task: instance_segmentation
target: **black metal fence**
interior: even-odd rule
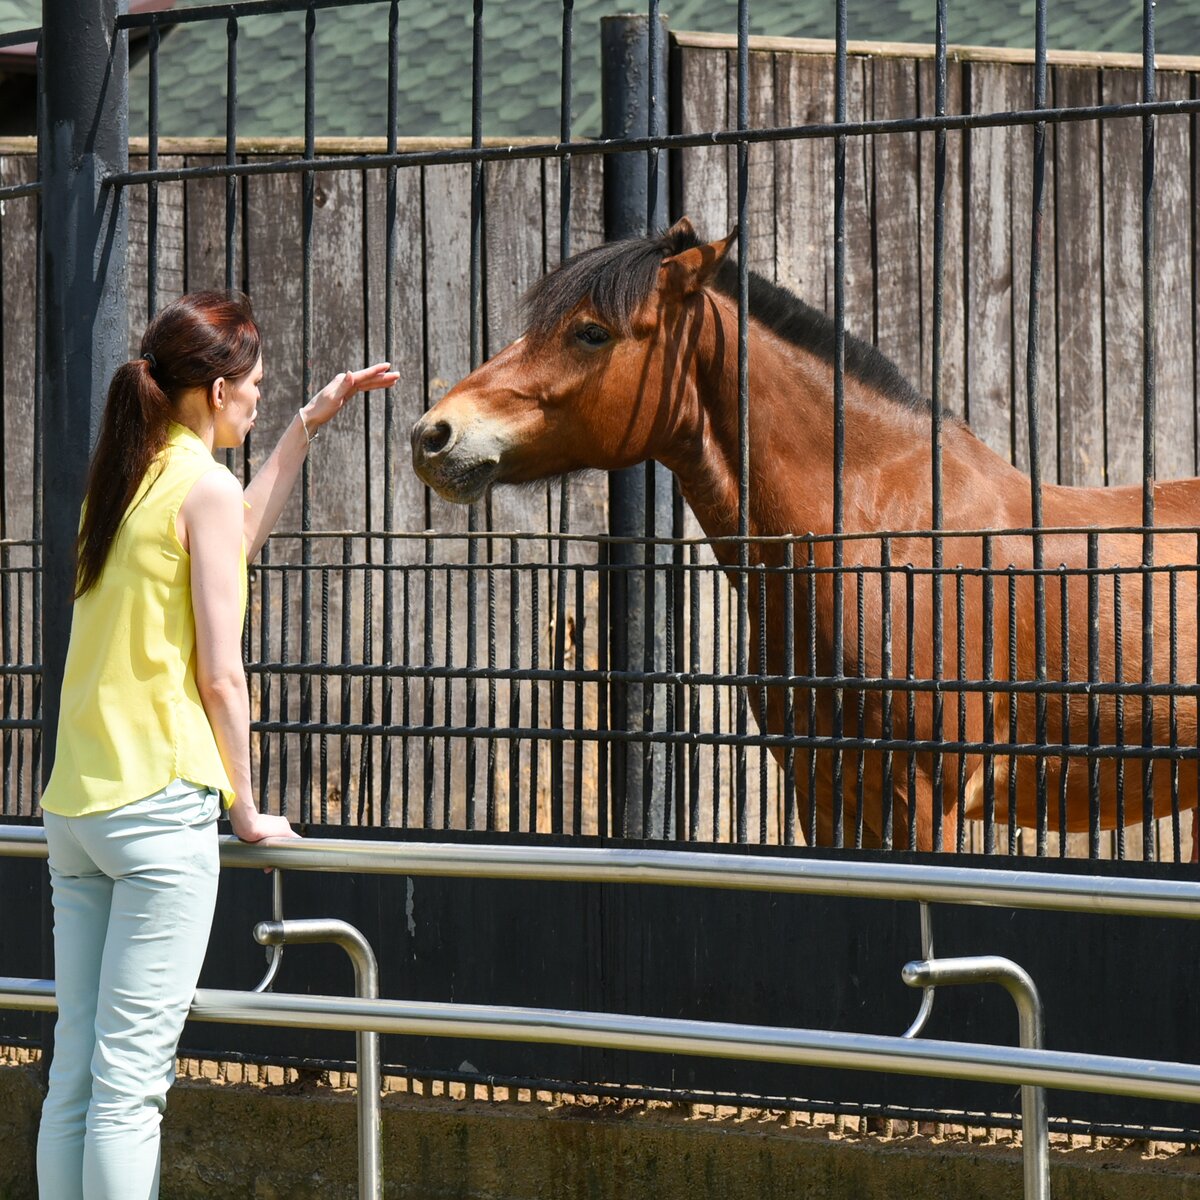
[[[261,799],[306,822],[842,845],[914,845],[918,789],[951,799],[932,806],[933,848],[953,821],[948,849],[1126,856],[1125,824],[1141,824],[1138,857],[1186,857],[1194,791],[1196,667],[1176,649],[1192,618],[1195,563],[1155,563],[1155,120],[1193,121],[1195,99],[1156,100],[1151,15],[1141,102],[1049,108],[1043,11],[1027,106],[1012,112],[949,112],[945,7],[938,9],[931,114],[849,121],[845,11],[838,14],[832,122],[751,127],[748,10],[740,6],[734,128],[669,134],[668,39],[656,5],[640,19],[604,22],[605,141],[572,142],[573,6],[563,5],[561,124],[558,143],[485,145],[483,77],[487,10],[474,6],[470,146],[414,151],[401,144],[398,69],[403,23],[398,2],[377,4],[388,31],[387,134],[378,154],[320,156],[314,74],[321,28],[344,4],[249,3],[120,16],[115,27],[149,37],[149,142],[130,170],[113,113],[118,161],[99,183],[116,237],[133,217],[131,308],[147,316],[180,281],[246,288],[266,313],[277,392],[311,393],[333,323],[357,325],[360,358],[392,357],[405,374],[397,394],[364,409],[335,464],[307,463],[292,533],[276,536],[257,568],[245,646],[255,687]],[[749,462],[742,462],[740,570],[722,574],[662,467],[624,471],[588,493],[566,481],[521,504],[492,496],[461,517],[402,477],[411,416],[518,332],[512,274],[533,277],[603,234],[637,236],[673,217],[668,160],[694,147],[728,146],[735,159],[729,202],[740,229],[742,430],[748,444],[748,277],[760,216],[751,210],[751,147],[815,139],[833,142],[833,480],[828,529],[801,530],[772,569],[749,538]],[[1093,530],[1056,538],[1064,564],[1045,558],[1040,296],[1048,130],[1065,123],[1142,121],[1144,343],[1143,490],[1140,561],[1114,570]],[[846,147],[853,138],[882,142],[914,133],[933,139],[929,532],[845,528]],[[1023,419],[1032,524],[1015,530],[944,531],[942,362],[948,133],[1028,126],[1032,178],[1027,290]],[[299,154],[252,159],[238,150],[238,32],[259,14],[304,11],[305,101]],[[161,36],[172,24],[224,21],[227,59],[200,65],[227,97],[223,160],[163,159],[158,131]],[[35,795],[32,686],[41,655],[14,642],[9,704],[12,811],[26,811]],[[31,541],[12,544],[13,629],[41,630]],[[775,570],[788,592],[784,663],[752,613]],[[495,179],[535,166],[536,214],[507,213]],[[65,552],[78,483],[46,477],[47,512]],[[60,587],[47,604],[47,715],[52,715],[64,620]],[[206,207],[207,246],[185,245],[181,271],[164,241],[180,203],[198,225]],[[1063,834],[1071,775],[1089,776],[1088,818],[1076,843]],[[349,254],[362,257],[362,295],[332,297],[324,284]],[[298,203],[298,237],[272,239],[271,205]],[[361,213],[351,228],[322,217],[342,187]],[[1015,818],[1025,759],[1033,763],[1036,815]],[[1167,647],[1150,624],[1156,582],[1169,596]],[[1098,697],[1117,696],[1117,737],[1100,736]],[[1101,836],[1101,792],[1116,795],[1118,830]],[[1086,610],[1087,654],[1058,633]],[[4,195],[35,210],[37,182],[8,185]],[[785,719],[763,727],[755,719],[781,693]],[[1128,644],[1120,613],[1132,601],[1141,641]],[[254,443],[229,463],[247,477],[260,456]],[[1168,818],[1156,824],[1153,798],[1166,776]],[[821,792],[845,796],[818,827]],[[969,615],[983,606],[984,639],[977,651]],[[513,244],[529,233],[538,243],[522,262]],[[95,415],[62,431],[77,441]],[[967,787],[984,796],[968,815]],[[1156,733],[1155,703],[1170,709]]]
[[[120,38],[110,81],[64,78],[87,38],[83,0],[59,6],[45,31],[46,127],[65,105],[99,104],[108,142],[69,155],[45,142],[37,178],[0,178],[0,306],[38,313],[35,345],[0,344],[5,484],[0,518],[5,816],[33,813],[68,630],[69,564],[85,459],[108,371],[129,354],[124,292],[138,321],[180,288],[217,284],[250,292],[268,335],[268,396],[307,396],[353,352],[363,362],[388,356],[402,372],[397,390],[329,431],[306,466],[299,501],[254,568],[245,646],[254,700],[259,801],[304,822],[471,833],[862,846],[876,826],[882,849],[917,845],[917,774],[951,803],[932,806],[932,849],[1187,860],[1197,788],[1197,661],[1179,651],[1199,621],[1200,527],[1172,528],[1192,559],[1156,560],[1155,133],[1158,120],[1194,123],[1200,99],[1156,99],[1152,3],[1145,6],[1145,67],[1139,101],[1048,107],[1044,0],[1039,0],[1031,96],[1016,110],[953,112],[947,95],[947,5],[937,4],[933,110],[921,116],[848,119],[846,0],[836,6],[833,121],[751,125],[749,5],[738,4],[733,128],[672,133],[669,47],[659,8],[605,23],[605,140],[572,140],[573,4],[562,4],[562,88],[558,140],[502,146],[485,140],[483,76],[488,6],[473,3],[471,144],[415,150],[400,137],[398,61],[404,14],[398,0],[374,0],[388,33],[387,135],[376,152],[323,154],[314,84],[320,29],[346,1],[265,0],[120,16],[105,2],[106,28],[149,30],[149,143],[132,158],[122,121]],[[833,223],[812,236],[831,241],[834,338],[830,526],[768,540],[750,537],[750,464],[742,457],[737,566],[721,569],[661,466],[489,496],[462,515],[416,484],[408,468],[407,425],[455,381],[521,332],[515,302],[524,284],[602,237],[637,236],[676,217],[685,151],[732,154],[730,205],[739,229],[739,429],[749,447],[749,276],[760,219],[751,206],[752,153],[814,139],[832,145]],[[1048,135],[1079,122],[1139,122],[1142,132],[1143,436],[1140,521],[1060,531],[1043,520],[1043,222]],[[1005,128],[1029,129],[1032,182],[1024,338],[1023,415],[1032,520],[1018,529],[945,529],[943,338],[948,136]],[[932,251],[929,529],[849,527],[846,514],[847,145],[914,135],[932,143]],[[305,104],[295,152],[248,155],[238,141],[238,34],[259,13],[305,12]],[[225,155],[215,161],[163,150],[158,134],[161,35],[172,23],[223,21],[227,61],[190,65],[226,89]],[[291,412],[281,399],[230,467],[247,478]],[[1060,832],[1074,778],[1084,776],[1087,819],[1077,840]],[[774,592],[785,596],[779,646],[752,615]],[[49,245],[32,263],[14,253],[22,224]],[[1137,561],[1115,568],[1107,553],[1119,536],[1138,541]],[[69,196],[87,197],[91,232],[69,224]],[[1014,814],[1029,771],[1034,804],[1024,829]],[[1101,831],[1103,790],[1115,796],[1118,829]],[[843,795],[823,828],[816,808],[823,791]],[[293,236],[273,217],[293,203],[301,216]],[[33,466],[23,493],[12,455],[28,452]],[[1100,712],[1112,697],[1117,737],[1102,735]],[[358,261],[352,289],[336,284],[348,258]],[[970,787],[982,798],[978,821],[965,820]],[[757,722],[778,696],[781,723]],[[1066,634],[1081,613],[1084,641]],[[1159,606],[1166,645],[1149,618]]]

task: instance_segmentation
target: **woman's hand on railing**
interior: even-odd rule
[[[270,838],[296,838],[300,836],[292,827],[286,817],[259,812],[250,805],[239,805],[235,803],[229,815],[234,834],[242,841],[251,843]]]

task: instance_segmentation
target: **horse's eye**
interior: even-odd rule
[[[610,340],[610,333],[602,327],[594,323],[590,323],[578,328],[576,335],[577,339],[590,347],[598,347]]]

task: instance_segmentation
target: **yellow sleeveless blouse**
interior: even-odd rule
[[[177,512],[194,484],[209,471],[224,470],[195,432],[173,423],[165,450],[151,467],[129,507],[96,586],[75,601],[63,684],[54,766],[41,798],[42,809],[68,817],[108,811],[150,795],[177,778],[219,789],[228,808],[235,796],[199,695],[196,679],[196,643],[190,584],[190,558],[177,538]],[[244,615],[246,598],[246,555],[241,543],[241,604]]]

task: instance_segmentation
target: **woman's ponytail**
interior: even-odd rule
[[[255,366],[261,351],[260,337],[247,298],[237,293],[201,292],[186,295],[158,312],[147,328],[141,343],[141,356],[121,366],[113,376],[88,477],[78,543],[77,598],[97,584],[126,513],[146,475],[165,448],[177,398],[188,389],[207,388],[218,378],[240,379]]]
[[[169,401],[153,374],[150,362],[144,356],[122,365],[112,377],[87,483],[85,504],[78,542],[77,596],[82,595],[97,583],[122,520],[143,478],[166,444],[171,411]]]

